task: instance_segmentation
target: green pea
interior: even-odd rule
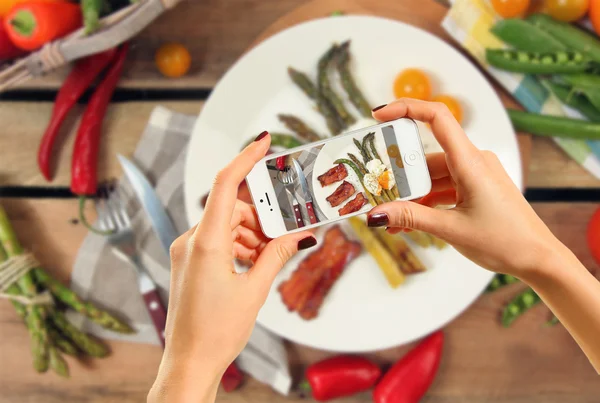
[[[541,62],[543,64],[549,65],[554,63],[552,56],[547,55],[542,57]]]
[[[517,52],[517,60],[521,62],[526,62],[530,59],[528,54],[524,52]]]
[[[575,62],[579,62],[583,61],[583,55],[580,53],[577,52],[573,54],[572,60]]]
[[[519,313],[520,309],[520,308],[517,304],[513,303],[512,303],[508,305],[508,310],[509,310],[511,314],[515,314]]]
[[[523,294],[522,298],[524,306],[527,307],[531,307],[535,302],[535,297],[529,293],[525,293],[527,294]]]
[[[504,277],[504,281],[506,284],[510,284],[518,282],[519,280],[515,277],[514,276],[505,274]]]
[[[555,53],[556,57],[556,62],[559,63],[563,63],[568,61],[569,59],[569,57],[567,53],[565,52],[557,52]]]

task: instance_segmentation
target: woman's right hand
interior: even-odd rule
[[[373,115],[378,121],[388,121],[405,117],[429,123],[436,138],[445,152],[427,155],[427,162],[432,180],[432,193],[420,202],[398,201],[376,206],[368,215],[368,225],[373,226],[386,226],[391,233],[407,229],[422,230],[438,237],[452,245],[463,255],[481,266],[493,271],[511,274],[523,279],[535,274],[540,264],[566,248],[559,242],[536,214],[507,174],[495,154],[477,149],[444,104],[409,99],[400,99],[375,111]],[[453,209],[433,209],[437,205],[455,205]]]

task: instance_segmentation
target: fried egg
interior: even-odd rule
[[[370,193],[378,196],[382,193],[382,188],[380,184],[379,185],[378,177],[372,173],[368,173],[364,175],[363,182],[366,190]]]

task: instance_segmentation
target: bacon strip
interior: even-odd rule
[[[355,190],[354,186],[350,183],[345,181],[334,191],[335,192],[326,198],[326,199],[333,208],[341,204],[350,197],[354,194]]]
[[[358,211],[367,203],[367,199],[365,198],[363,193],[358,193],[354,199],[350,201],[344,206],[339,210],[339,215],[341,216],[349,214]]]
[[[347,170],[344,164],[339,164],[332,168],[325,173],[317,177],[322,187],[326,186],[344,179],[348,176]]]
[[[362,248],[358,242],[349,241],[338,225],[326,231],[321,247],[306,257],[299,265],[289,279],[281,284],[278,289],[281,294],[283,302],[290,311],[297,311],[302,318],[311,319],[317,316],[319,309],[328,293],[333,286],[336,280],[340,277],[348,263],[360,254]]]

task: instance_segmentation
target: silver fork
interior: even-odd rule
[[[284,185],[287,193],[290,197],[292,201],[292,205],[296,222],[298,228],[305,226],[302,216],[298,201],[294,194],[295,190],[294,182],[295,180],[293,175],[292,170],[289,166],[286,166],[285,169],[279,172],[277,177],[280,182]]]
[[[159,337],[161,343],[164,348],[165,342],[165,337],[164,333],[165,329],[167,312],[160,298],[157,286],[142,263],[136,246],[134,233],[131,224],[130,218],[127,213],[126,209],[119,190],[116,188],[96,201],[96,206],[98,213],[98,225],[101,230],[108,231],[112,231],[108,237],[108,241],[113,247],[130,261],[136,270],[138,281],[138,287]]]

